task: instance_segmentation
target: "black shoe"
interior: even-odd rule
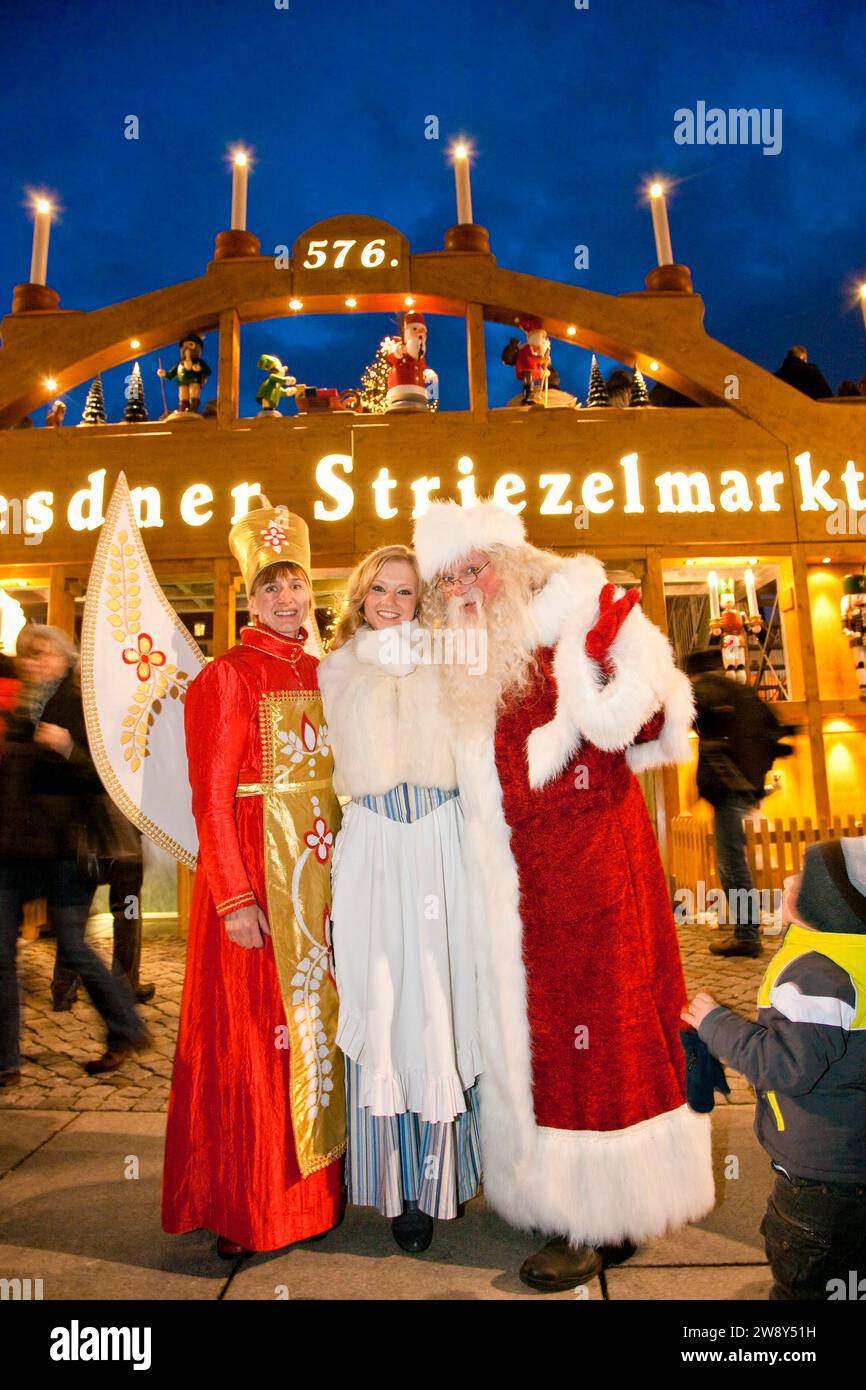
[[[744,957],[757,958],[763,954],[763,945],[759,938],[742,938],[731,935],[727,935],[719,939],[711,941],[709,947],[710,953],[718,956],[729,957]]]
[[[430,1216],[419,1210],[416,1202],[405,1202],[403,1213],[391,1221],[393,1238],[400,1248],[409,1253],[420,1253],[429,1248],[433,1237],[434,1221]]]
[[[149,983],[147,984],[140,984],[135,988],[134,992],[137,1002],[142,1003],[149,1003],[153,998],[155,994],[155,983]]]
[[[603,1270],[605,1261],[600,1251],[590,1246],[572,1247],[566,1238],[559,1237],[551,1241],[540,1250],[526,1259],[520,1268],[519,1275],[522,1281],[531,1287],[544,1292],[561,1292],[589,1282]]]
[[[61,1012],[70,1011],[77,1000],[77,984],[64,993],[52,991],[52,1012]]]
[[[637,1249],[636,1245],[630,1241],[626,1241],[616,1246],[599,1246],[599,1252],[603,1259],[605,1268],[610,1266],[623,1264],[633,1257]]]

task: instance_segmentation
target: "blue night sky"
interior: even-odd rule
[[[803,342],[833,384],[866,373],[866,331],[851,289],[866,275],[866,106],[863,99],[864,10],[861,0],[770,0],[722,5],[713,0],[593,0],[580,12],[571,0],[471,0],[405,7],[338,0],[291,0],[287,11],[266,0],[227,0],[192,6],[88,0],[87,6],[49,2],[1,7],[0,37],[4,74],[0,97],[0,302],[7,310],[13,285],[29,278],[31,227],[24,206],[27,186],[54,190],[65,210],[52,231],[48,278],[66,308],[94,308],[199,275],[212,255],[214,234],[229,224],[230,183],[225,146],[241,140],[255,149],[247,220],[266,253],[328,215],[365,211],[404,231],[414,251],[441,249],[443,230],[456,221],[453,176],[445,155],[449,138],[463,132],[474,140],[473,203],[501,266],[612,293],[638,289],[655,259],[650,216],[639,191],[646,177],[660,171],[677,181],[669,206],[675,259],[690,265],[711,334],[773,370],[792,342]],[[259,352],[277,352],[300,380],[321,386],[352,387],[391,321],[362,317],[253,324],[243,330],[242,413],[253,414]],[[710,106],[782,108],[784,145],[776,157],[757,148],[675,144],[674,111],[700,101]],[[466,407],[463,323],[433,318],[427,359],[440,373],[443,408]],[[508,330],[488,327],[491,404],[502,405],[517,387],[498,357]],[[580,349],[553,347],[563,386],[585,398],[589,357]],[[109,420],[121,417],[124,368],[105,377]],[[151,414],[160,413],[154,355],[141,361]],[[78,421],[85,385],[69,393],[68,424]],[[427,115],[440,119],[440,141],[423,138]],[[589,246],[589,269],[573,267],[576,244]],[[139,140],[124,139],[124,117],[140,119]],[[216,336],[210,334],[203,354],[216,367]]]

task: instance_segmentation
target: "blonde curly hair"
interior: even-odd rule
[[[418,589],[418,603],[416,615],[420,610],[424,588],[416,556],[413,550],[403,544],[393,544],[378,548],[365,557],[355,568],[349,576],[343,610],[336,627],[330,650],[336,650],[348,642],[365,623],[363,608],[371,586],[383,566],[390,560],[403,560],[411,565]]]

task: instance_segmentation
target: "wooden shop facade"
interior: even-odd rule
[[[482,227],[450,228],[442,251],[413,254],[399,231],[370,217],[341,217],[317,225],[299,237],[284,265],[262,255],[249,233],[220,233],[214,259],[201,277],[93,312],[62,310],[52,290],[21,285],[0,328],[0,426],[9,427],[59,393],[192,332],[219,334],[215,416],[76,428],[4,429],[0,433],[0,588],[48,621],[74,632],[105,507],[121,470],[136,493],[144,538],[158,577],[207,652],[216,656],[233,642],[244,599],[226,541],[229,524],[263,494],[303,514],[310,523],[317,602],[334,606],[352,564],[376,545],[411,539],[412,513],[432,497],[492,496],[522,513],[531,542],[565,553],[586,549],[600,558],[616,582],[640,584],[646,613],[669,633],[679,656],[706,643],[713,582],[727,585],[738,605],[746,603],[746,572],[751,571],[761,619],[748,647],[748,676],[786,724],[796,725],[795,756],[779,764],[776,791],[763,805],[766,817],[862,822],[866,799],[866,706],[840,613],[844,577],[863,572],[866,553],[866,399],[812,402],[704,332],[704,307],[684,267],[660,267],[640,292],[609,296],[499,268]],[[264,419],[239,416],[240,325],[295,314],[402,313],[408,302],[427,316],[456,315],[465,321],[469,410],[373,415],[338,409]],[[542,321],[562,365],[573,345],[622,361],[689,398],[697,409],[489,408],[484,323],[512,325],[528,314]],[[707,818],[695,792],[693,766],[659,773],[647,789],[663,851],[670,856],[675,817]],[[344,256],[338,269],[331,249],[382,246],[383,256]]]

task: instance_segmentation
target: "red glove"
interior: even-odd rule
[[[605,675],[609,676],[612,672],[612,664],[609,658],[609,650],[619,631],[632,609],[641,599],[640,589],[634,588],[627,591],[621,598],[614,600],[615,586],[609,583],[603,586],[599,596],[599,616],[595,625],[587,634],[585,641],[585,650],[587,655],[600,666]]]

